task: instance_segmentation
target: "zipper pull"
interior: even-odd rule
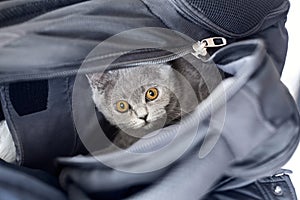
[[[207,52],[207,48],[213,48],[218,47],[225,46],[227,43],[226,39],[222,37],[211,37],[213,38],[208,38],[201,40],[201,42],[199,41],[192,46],[192,47],[195,52],[192,53],[193,55],[199,59],[203,59],[208,53]]]

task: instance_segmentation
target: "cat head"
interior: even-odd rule
[[[143,66],[107,71],[103,73],[95,73],[87,75],[90,85],[92,89],[93,99],[98,110],[103,113],[103,114],[110,123],[117,126],[125,132],[131,135],[138,137],[144,135],[149,132],[162,127],[167,123],[168,118],[175,118],[180,116],[180,109],[178,109],[178,102],[175,97],[182,94],[182,90],[179,83],[175,81],[177,77],[175,70],[168,64],[161,64],[159,65],[153,65]]]

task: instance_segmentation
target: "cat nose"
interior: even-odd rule
[[[147,117],[148,117],[148,113],[146,109],[142,107],[140,107],[135,110],[136,114],[139,119],[142,119],[146,121]]]
[[[138,116],[140,120],[141,119],[142,119],[146,121],[146,120],[148,116],[148,114],[144,114],[146,115]]]

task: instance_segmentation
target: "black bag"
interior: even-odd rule
[[[162,1],[154,0],[90,1],[34,1],[4,2],[0,4],[0,20],[6,22],[1,24],[0,41],[0,98],[4,117],[7,122],[16,145],[18,165],[52,171],[56,170],[53,163],[57,157],[91,153],[96,157],[61,158],[59,162],[62,169],[61,178],[63,186],[73,195],[71,199],[81,195],[91,199],[96,198],[116,199],[126,197],[134,199],[199,199],[213,188],[223,176],[234,177],[236,181],[226,181],[226,190],[243,187],[262,177],[273,175],[282,165],[286,163],[296,149],[299,139],[299,116],[294,102],[279,78],[284,64],[287,47],[287,33],[284,26],[290,3],[286,0],[266,1],[208,1],[176,0]],[[130,150],[140,154],[136,157],[132,157],[123,151],[110,154],[100,155],[96,152],[107,144],[103,138],[97,138],[93,132],[93,124],[103,121],[101,117],[89,116],[88,112],[84,112],[77,116],[79,111],[90,111],[94,109],[92,102],[87,100],[82,103],[77,99],[79,94],[83,96],[90,95],[84,73],[103,71],[108,66],[110,70],[125,67],[133,67],[139,64],[162,63],[175,60],[182,57],[200,68],[206,66],[205,70],[211,70],[215,65],[228,74],[227,78],[217,87],[209,97],[198,106],[195,112],[181,123],[164,129],[165,137],[158,137],[152,140],[140,140]],[[224,38],[229,45],[216,52],[220,48],[206,48],[211,58],[203,57],[203,44],[212,42],[212,46],[225,45]],[[174,138],[176,139],[167,151],[156,150]],[[151,150],[157,152],[150,157],[145,156],[145,151]],[[177,128],[181,128],[176,137],[174,132]],[[81,119],[90,123],[80,125]],[[103,164],[112,165],[116,170],[109,168]],[[173,185],[180,182],[185,183],[177,187]],[[159,165],[166,162],[171,165]],[[130,174],[137,171],[141,174]],[[74,116],[74,101],[76,108]]]

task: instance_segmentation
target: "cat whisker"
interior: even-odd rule
[[[145,125],[147,123],[143,120],[134,120],[136,121],[131,121],[127,126],[131,127],[133,129],[138,129]]]

